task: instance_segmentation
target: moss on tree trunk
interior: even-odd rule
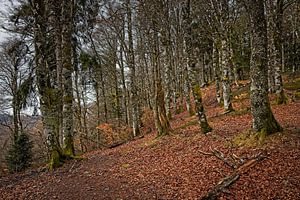
[[[268,94],[268,82],[267,75],[268,71],[267,60],[267,33],[266,20],[264,10],[264,5],[263,1],[257,0],[251,0],[249,12],[251,17],[252,35],[252,51],[250,67],[251,83],[251,92],[250,96],[251,100],[251,110],[253,117],[253,128],[255,132],[259,132],[266,135],[283,130],[282,129],[276,120],[272,112],[269,101]]]
[[[197,75],[196,65],[197,61],[196,57],[198,54],[197,49],[199,48],[192,43],[193,37],[193,35],[191,27],[192,19],[190,15],[190,0],[186,0],[185,3],[183,10],[183,23],[185,30],[185,41],[186,47],[185,45],[187,56],[187,61],[189,79],[192,87],[193,97],[194,95],[195,109],[196,113],[198,117],[198,121],[201,128],[201,131],[205,134],[211,131],[212,129],[209,125],[207,121],[202,101],[201,89],[196,77]]]

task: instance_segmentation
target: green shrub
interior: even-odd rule
[[[7,166],[8,166],[10,172],[18,172],[23,170],[29,167],[31,163],[32,156],[32,152],[31,151],[33,146],[27,134],[23,133],[22,133],[11,147],[6,157]]]

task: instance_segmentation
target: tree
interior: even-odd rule
[[[1,93],[11,99],[10,103],[12,110],[12,126],[8,125],[11,131],[11,146],[6,157],[7,164],[10,171],[13,172],[21,171],[30,166],[32,154],[31,156],[32,143],[26,133],[26,129],[23,124],[22,115],[21,111],[29,104],[29,97],[33,91],[33,71],[30,62],[30,58],[28,54],[29,49],[25,42],[19,38],[14,38],[14,40],[10,39],[2,44],[0,55],[0,71]]]
[[[251,86],[250,90],[251,106],[251,110],[253,117],[253,127],[254,131],[259,132],[266,134],[270,134],[282,130],[279,124],[275,119],[271,109],[268,96],[267,71],[267,33],[266,20],[264,10],[264,2],[260,0],[250,0],[248,10],[250,14],[252,34],[252,43],[251,62],[250,66]]]
[[[196,113],[198,117],[198,121],[202,131],[205,134],[211,131],[212,129],[209,125],[207,121],[203,106],[202,99],[201,89],[199,84],[196,78],[197,73],[195,69],[196,65],[195,56],[195,52],[196,48],[193,44],[194,39],[193,36],[191,25],[192,21],[190,14],[190,4],[191,4],[190,0],[186,0],[185,3],[182,13],[183,17],[183,21],[185,29],[185,45],[187,57],[187,61],[189,72],[189,76],[191,83],[193,95],[194,96],[195,106]]]
[[[34,37],[35,57],[36,73],[38,90],[40,95],[40,109],[41,109],[44,133],[46,137],[49,153],[50,155],[49,164],[50,170],[60,165],[64,159],[73,157],[74,153],[73,138],[73,99],[72,76],[72,45],[71,41],[73,12],[72,14],[72,2],[68,1],[64,2],[62,9],[58,9],[59,7],[53,2],[46,2],[39,0],[29,1],[34,21]],[[64,151],[60,144],[61,122],[60,117],[62,116],[64,140]],[[60,115],[60,105],[63,105],[63,114]],[[54,13],[60,15],[55,17]],[[48,47],[50,47],[50,52],[48,52]],[[58,27],[63,24],[62,28]]]
[[[24,132],[24,129],[21,117],[21,110],[28,105],[28,98],[30,94],[33,90],[33,70],[30,66],[28,53],[29,49],[25,42],[20,39],[16,39],[14,40],[11,39],[4,43],[2,43],[2,46],[0,58],[0,70],[1,68],[0,76],[1,86],[1,92],[11,98],[11,103],[13,122],[13,133],[12,135],[13,143],[16,141],[21,133]]]
[[[282,78],[281,74],[284,63],[283,55],[282,50],[283,52],[283,24],[284,0],[277,0],[276,3],[276,7],[274,20],[275,28],[274,34],[275,56],[275,89],[277,96],[277,104],[282,104],[287,103],[287,98],[284,93],[283,87]]]
[[[43,131],[46,138],[49,154],[49,164],[50,170],[60,165],[63,158],[62,150],[61,150],[59,142],[59,133],[57,129],[56,130],[57,125],[55,120],[55,106],[52,102],[56,102],[56,93],[54,88],[51,84],[51,79],[46,62],[47,55],[45,54],[46,50],[46,27],[47,23],[46,18],[46,6],[44,1],[38,0],[31,0],[30,3],[35,21],[34,28],[35,59],[37,82],[37,86],[39,91],[40,97],[40,107],[42,115],[43,127]]]
[[[74,144],[73,139],[74,135],[73,114],[73,87],[72,74],[73,70],[72,59],[72,38],[73,16],[72,10],[73,6],[73,2],[69,0],[64,0],[62,3],[62,65],[63,69],[62,73],[63,81],[63,123],[64,145],[64,152],[66,156],[74,157]]]
[[[211,10],[215,13],[210,13],[213,17],[212,21],[214,28],[216,32],[214,39],[219,52],[220,60],[219,64],[221,67],[222,72],[221,77],[223,93],[224,106],[225,112],[229,112],[233,111],[231,99],[231,80],[230,76],[232,72],[233,65],[230,53],[230,35],[231,27],[233,26],[230,14],[230,2],[227,0],[222,1],[218,1],[212,0],[210,2]],[[216,92],[219,93],[219,91]]]
[[[6,155],[6,159],[10,172],[18,172],[23,170],[27,168],[31,165],[32,157],[32,153],[31,151],[33,146],[32,143],[29,138],[28,135],[23,132],[22,132],[12,146],[9,151],[7,157]]]
[[[136,74],[135,57],[133,43],[133,34],[132,27],[133,29],[132,19],[132,15],[131,6],[132,8],[131,0],[127,0],[126,3],[127,22],[128,30],[127,35],[128,33],[128,66],[130,70],[130,87],[131,93],[130,97],[132,106],[132,120],[133,136],[136,136],[140,134],[139,123],[139,113],[138,96]]]

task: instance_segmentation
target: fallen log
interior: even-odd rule
[[[219,194],[225,190],[239,179],[241,175],[245,173],[252,167],[256,165],[259,161],[260,161],[267,157],[260,154],[253,158],[247,161],[242,165],[234,170],[234,172],[224,178],[220,181],[219,180],[218,184],[211,188],[205,196],[200,199],[202,200],[216,200]]]

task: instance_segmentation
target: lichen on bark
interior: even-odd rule
[[[251,17],[252,39],[252,52],[250,66],[251,85],[250,90],[251,106],[251,110],[253,117],[253,130],[256,132],[264,132],[266,135],[277,132],[282,130],[279,124],[276,120],[272,112],[268,96],[268,83],[267,74],[268,70],[267,59],[267,32],[265,15],[264,10],[264,5],[263,1],[256,0],[252,0],[249,12]]]

